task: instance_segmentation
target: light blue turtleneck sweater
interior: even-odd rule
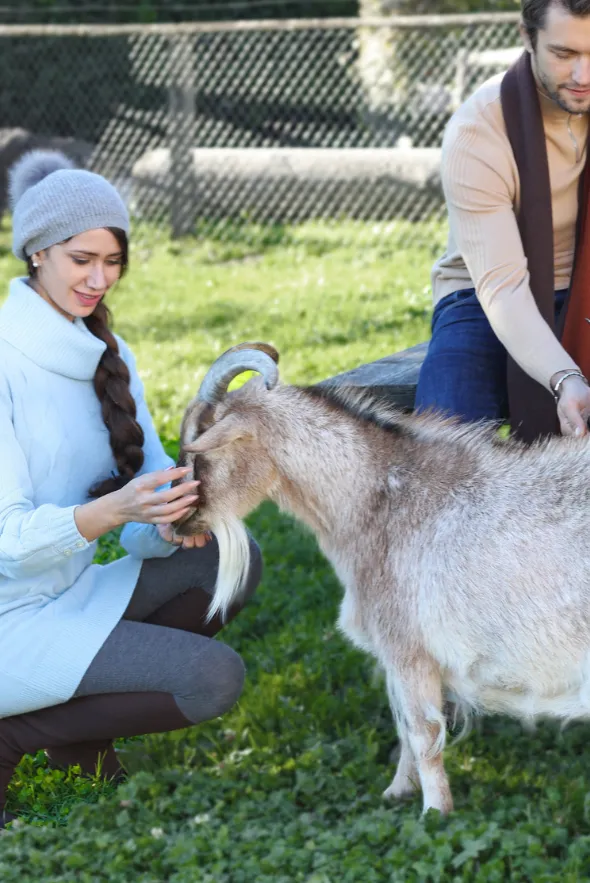
[[[92,381],[105,345],[90,333],[81,318],[71,322],[49,305],[22,279],[14,279],[0,314],[0,717],[61,703],[72,697],[90,663],[123,614],[136,584],[143,558],[171,556],[177,548],[164,542],[152,525],[126,524],[120,540],[129,555],[105,566],[92,564],[97,542],[89,543],[78,531],[74,518],[75,507],[88,501],[88,490],[95,482],[109,476],[116,466]],[[131,375],[130,387],[137,404],[137,417],[145,434],[143,474],[174,465],[163,449],[150,417],[132,354],[122,339],[116,338]]]

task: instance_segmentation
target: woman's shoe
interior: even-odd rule
[[[5,808],[6,792],[16,767],[24,754],[33,754],[42,749],[48,750],[53,757],[68,758],[68,763],[74,758],[73,747],[93,745],[86,757],[87,771],[94,772],[97,755],[97,744],[109,743],[117,737],[128,737],[175,730],[195,725],[182,714],[172,694],[158,692],[100,694],[77,698],[55,706],[0,719],[0,818],[8,818]],[[107,748],[108,768],[117,774],[115,750],[110,754]],[[79,763],[82,749],[79,747],[75,762]]]
[[[99,773],[102,777],[119,784],[126,780],[127,774],[120,762],[111,739],[92,742],[71,744],[66,746],[56,746],[45,751],[50,768],[66,770],[72,766],[79,766],[83,775],[93,776]]]

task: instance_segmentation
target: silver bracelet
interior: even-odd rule
[[[559,400],[559,389],[564,380],[572,376],[576,376],[580,377],[587,386],[589,385],[587,379],[580,371],[576,370],[570,370],[563,374],[551,388],[555,401],[558,402]]]

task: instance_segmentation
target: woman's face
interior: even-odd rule
[[[115,237],[108,229],[98,228],[77,235],[65,242],[59,243],[32,255],[32,260],[38,264],[37,274],[31,283],[38,294],[42,297],[63,315],[72,321],[77,317],[84,318],[90,315],[114,283],[119,279],[122,268],[122,251]]]

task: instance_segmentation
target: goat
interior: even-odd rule
[[[266,344],[244,344],[224,354],[212,365],[184,416],[181,429],[181,463],[194,465],[194,476],[201,480],[199,504],[175,528],[180,535],[212,530],[219,539],[221,566],[210,614],[226,610],[239,591],[247,568],[248,541],[241,520],[266,498],[310,526],[345,589],[338,625],[352,643],[375,656],[385,673],[388,696],[401,743],[400,760],[386,797],[399,798],[421,787],[424,810],[452,811],[452,797],[442,758],[446,732],[443,702],[445,695],[468,713],[506,713],[530,722],[540,715],[568,720],[590,716],[590,445],[586,439],[548,439],[530,446],[498,438],[494,425],[466,425],[434,415],[404,414],[352,389],[301,388],[278,383],[277,352]],[[228,394],[229,381],[247,369],[261,374]]]

